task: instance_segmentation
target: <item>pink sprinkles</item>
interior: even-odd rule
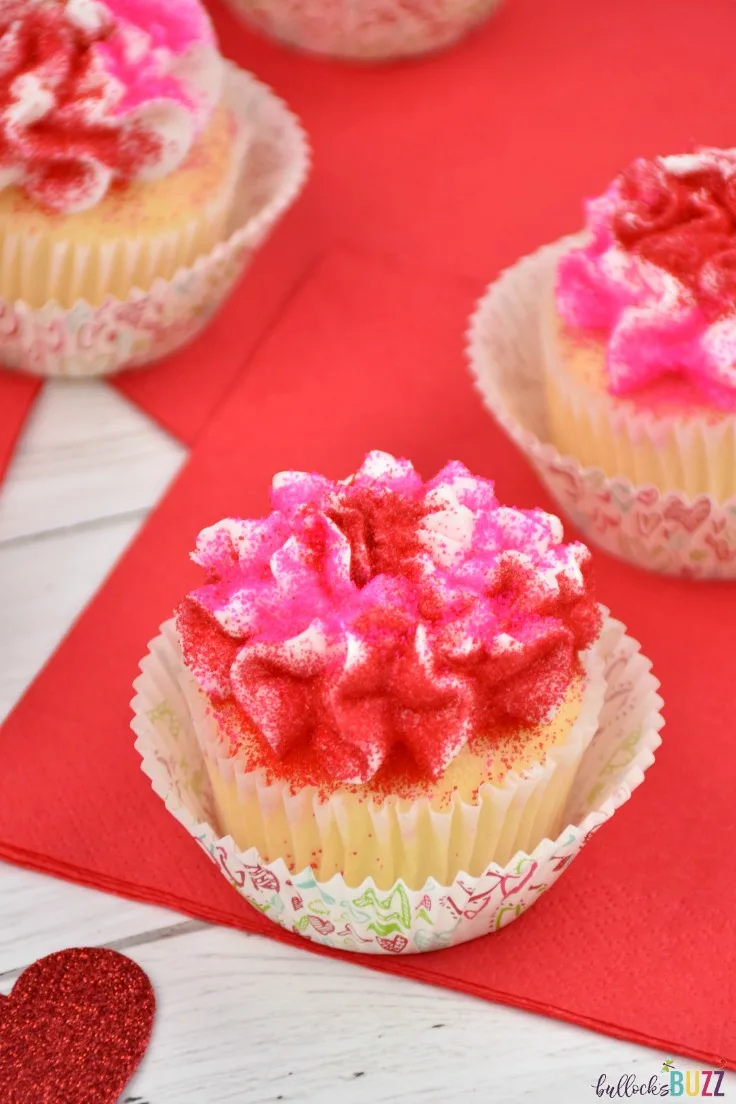
[[[432,480],[424,484],[409,462],[373,451],[356,474],[344,483],[305,473],[282,473],[273,480],[271,515],[257,520],[227,519],[200,533],[194,558],[207,572],[207,583],[186,597],[176,614],[185,661],[221,717],[235,718],[233,750],[238,749],[238,732],[260,734],[250,767],[265,766],[296,782],[361,784],[399,772],[434,781],[473,736],[496,728],[534,726],[552,718],[581,668],[578,653],[596,639],[601,621],[590,583],[590,553],[581,543],[563,544],[560,520],[539,510],[518,510],[498,505],[492,482],[472,476],[460,463],[450,463]]]

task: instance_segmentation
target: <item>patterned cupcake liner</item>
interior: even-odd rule
[[[357,887],[348,887],[340,874],[320,883],[309,867],[292,874],[282,860],[264,862],[254,847],[241,852],[229,837],[219,837],[210,782],[186,697],[181,687],[182,661],[171,621],[151,643],[136,681],[132,724],[143,769],[168,810],[193,837],[234,888],[258,910],[286,929],[329,947],[365,953],[407,954],[444,948],[500,930],[523,913],[548,889],[596,832],[627,801],[644,776],[660,743],[662,701],[648,662],[620,623],[607,617],[597,648],[603,659],[606,690],[597,730],[586,750],[567,801],[564,828],[555,840],[544,839],[530,854],[519,852],[504,866],[493,864],[477,879],[461,873],[449,886],[430,879],[417,891],[398,880],[389,890],[378,890],[370,878]]]
[[[319,881],[327,881],[338,869],[351,885],[372,876],[378,891],[390,887],[399,875],[409,886],[421,885],[429,875],[446,882],[459,869],[478,875],[493,857],[499,865],[564,826],[565,804],[585,750],[596,733],[605,693],[604,663],[595,646],[581,656],[585,671],[585,688],[578,715],[564,738],[548,748],[542,762],[535,763],[522,773],[510,770],[500,784],[481,783],[473,801],[466,801],[457,791],[446,807],[437,809],[429,795],[416,796],[409,803],[390,796],[378,802],[362,801],[358,811],[351,797],[339,792],[325,798],[316,787],[304,787],[296,798],[287,782],[268,778],[263,771],[248,770],[229,753],[229,741],[220,728],[194,676],[182,668],[180,682],[209,774],[220,828],[238,842],[242,830],[248,843],[265,855],[284,854],[278,850],[288,840],[290,866],[312,865]],[[399,854],[401,870],[394,868]],[[319,854],[319,863],[310,863]]]
[[[441,50],[459,40],[489,16],[501,0],[412,0],[411,4],[400,0],[229,0],[232,8],[252,27],[289,45],[305,51],[356,60],[376,60],[429,53]]]
[[[694,579],[736,579],[736,499],[720,502],[705,493],[694,498],[679,490],[662,492],[652,485],[635,485],[624,476],[608,477],[600,468],[583,466],[575,457],[561,455],[549,441],[541,314],[558,259],[580,239],[577,235],[562,239],[517,262],[490,285],[472,317],[468,333],[468,357],[475,384],[488,410],[529,459],[556,502],[590,541],[616,557],[652,571]]]
[[[149,364],[189,342],[208,324],[273,228],[301,192],[309,172],[310,156],[307,138],[295,116],[271,90],[244,71],[227,64],[226,102],[249,139],[230,223],[230,236],[188,268],[182,268],[169,280],[157,279],[148,291],[134,289],[124,300],[110,296],[98,307],[81,300],[67,310],[52,301],[36,309],[21,301],[11,304],[0,299],[0,361],[4,366],[40,376],[94,377]]]

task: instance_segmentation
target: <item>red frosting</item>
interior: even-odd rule
[[[486,737],[500,726],[533,726],[551,718],[580,669],[578,652],[594,642],[601,620],[590,586],[590,554],[581,544],[563,544],[560,521],[540,511],[513,510],[498,505],[491,485],[454,463],[425,485],[407,462],[373,452],[356,475],[343,484],[300,473],[287,473],[274,480],[271,516],[255,521],[226,520],[200,534],[195,559],[207,569],[208,583],[188,596],[176,613],[185,660],[239,748],[246,733],[250,768],[262,767],[300,784],[360,784],[411,769],[416,777],[436,780],[463,746],[480,732]]]
[[[57,212],[72,213],[97,205],[111,186],[163,177],[180,166],[195,138],[203,130],[220,95],[223,68],[207,14],[196,0],[0,0],[0,188],[18,187],[40,205]]]
[[[731,176],[723,168],[724,153],[717,164],[701,166],[694,154],[691,169],[668,169],[668,158],[638,159],[619,177],[621,204],[612,221],[613,234],[621,245],[672,274],[691,291],[706,316],[711,320],[736,310],[736,158],[731,158]],[[681,159],[672,159],[676,167]]]
[[[607,382],[611,395],[631,397],[657,412],[657,395],[666,395],[682,407],[704,403],[725,411],[736,411],[736,149],[703,148],[691,153],[637,160],[614,179],[603,194],[586,202],[586,242],[563,255],[557,269],[556,302],[561,316],[572,328],[604,332]]]

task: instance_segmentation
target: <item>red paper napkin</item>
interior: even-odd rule
[[[338,251],[323,262],[300,291],[198,443],[181,477],[91,606],[0,732],[0,855],[17,863],[290,942],[298,942],[243,903],[156,798],[142,773],[129,728],[131,684],[147,641],[200,573],[186,558],[199,528],[227,514],[257,515],[265,510],[271,474],[286,467],[317,469],[335,477],[349,473],[372,446],[410,456],[427,477],[451,457],[496,480],[501,499],[524,506],[549,503],[525,461],[492,424],[471,387],[462,356],[464,324],[482,285],[360,251]],[[529,914],[497,935],[444,952],[410,958],[360,960],[371,966],[562,1017],[602,1031],[701,1059],[704,1063],[736,1066],[734,964],[736,917],[733,706],[733,633],[736,587],[668,581],[597,555],[600,597],[641,641],[663,684],[668,722],[664,745],[644,785]]]
[[[635,155],[686,149],[694,142],[728,145],[733,142],[733,0],[695,4],[687,0],[554,0],[508,0],[488,23],[455,49],[418,61],[370,67],[315,60],[251,35],[220,0],[208,0],[225,54],[272,86],[303,119],[315,151],[313,177],[306,191],[267,244],[223,314],[194,346],[145,371],[127,373],[114,384],[185,443],[191,444],[237,376],[240,367],[314,257],[336,240],[349,239],[486,278],[524,252],[579,225],[581,197],[604,187],[610,176]],[[19,423],[24,400],[0,378],[0,404]],[[0,456],[11,442],[0,414]]]

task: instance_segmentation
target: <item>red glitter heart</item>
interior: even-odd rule
[[[8,997],[0,997],[0,1101],[10,1104],[115,1104],[144,1054],[151,1035],[156,1002],[150,981],[137,963],[114,951],[97,948],[72,948],[42,958],[24,971]]]

